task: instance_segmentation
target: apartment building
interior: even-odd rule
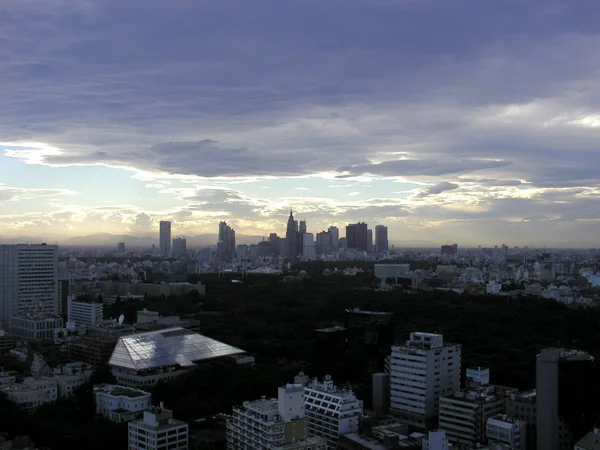
[[[128,421],[139,418],[145,410],[149,409],[151,405],[151,394],[143,390],[131,388],[123,386],[106,384],[94,385],[94,393],[96,405],[96,413],[106,417],[111,421],[119,423]]]
[[[439,400],[441,396],[460,391],[461,363],[461,348],[459,344],[445,343],[442,334],[413,332],[404,345],[392,346],[392,350],[387,362],[390,378],[390,412],[404,422],[418,429],[427,430],[435,428],[439,409]]]
[[[159,407],[152,407],[143,412],[143,418],[129,422],[128,427],[129,444],[128,446],[129,450],[188,450],[188,423],[179,420],[173,419],[172,411],[165,409],[162,403]]]

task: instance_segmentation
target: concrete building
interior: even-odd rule
[[[451,245],[442,245],[441,248],[441,254],[444,255],[454,255],[458,254],[458,248],[457,244],[453,244]]]
[[[527,436],[526,423],[506,415],[501,414],[488,418],[486,426],[486,435],[488,442],[492,444],[497,443],[508,445],[512,450],[525,450],[527,447]]]
[[[0,390],[6,395],[7,399],[16,404],[23,409],[32,410],[43,404],[55,402],[58,398],[58,385],[56,379],[52,377],[40,377],[36,378],[30,377],[24,379],[23,382],[14,384],[8,383],[0,386]]]
[[[418,429],[427,430],[436,427],[440,396],[460,391],[461,367],[461,348],[460,344],[445,343],[441,334],[412,332],[408,341],[404,345],[392,346],[392,352],[388,359],[388,363],[390,378],[390,412],[406,423]]]
[[[327,442],[327,448],[334,449],[340,436],[344,434],[358,431],[360,418],[363,414],[363,402],[358,400],[352,391],[336,387],[328,374],[322,382],[315,379],[304,388],[304,407],[309,435],[323,437]]]
[[[12,334],[8,333],[4,330],[0,330],[0,354],[3,354],[7,353],[14,348],[14,338]]]
[[[116,385],[104,384],[94,385],[94,392],[96,407],[96,413],[105,417],[114,422],[120,423],[140,418],[142,412],[151,407],[151,394],[142,390]]]
[[[374,271],[375,277],[379,279],[383,282],[390,278],[393,279],[406,276],[410,273],[410,264],[374,264]]]
[[[24,313],[13,317],[12,318],[12,334],[16,337],[31,340],[36,340],[53,339],[56,333],[64,328],[63,319],[59,317],[41,314],[31,313]]]
[[[289,257],[293,262],[297,257],[301,250],[301,245],[298,222],[294,219],[293,212],[290,208],[290,214],[287,221],[285,243],[286,247],[285,256]]]
[[[119,338],[109,361],[109,365],[113,374],[120,384],[131,387],[152,386],[161,381],[170,380],[184,373],[191,368],[195,367],[197,363],[219,357],[241,354],[244,351],[186,329],[178,327],[165,329],[123,336]]]
[[[129,443],[128,450],[188,450],[188,424],[179,420],[173,419],[172,411],[165,409],[162,404],[158,407],[152,407],[143,412],[143,418],[129,422],[128,427]]]
[[[536,439],[537,423],[536,410],[536,392],[535,389],[526,391],[514,392],[509,393],[506,403],[506,415],[522,422],[526,423],[526,448],[534,450],[537,448]]]
[[[58,396],[62,398],[69,397],[74,394],[76,389],[87,382],[92,374],[93,370],[91,365],[81,362],[74,362],[63,365],[57,368],[53,369],[54,377],[57,383],[58,392]]]
[[[117,252],[120,254],[124,254],[125,252],[125,243],[123,242],[118,242],[117,245]]]
[[[166,256],[170,255],[171,251],[171,221],[159,221],[159,251],[162,256]]]
[[[379,254],[389,251],[388,232],[388,228],[383,225],[377,225],[375,228],[375,252]]]
[[[72,296],[68,296],[68,304],[67,321],[73,323],[78,326],[90,326],[90,327],[99,325],[103,320],[103,303],[92,301],[86,301],[82,299],[77,299]]]
[[[316,234],[316,251],[317,255],[326,255],[332,253],[332,246],[331,242],[332,238],[331,233],[323,231]]]
[[[53,315],[59,315],[60,309],[57,245],[19,245],[0,245],[0,328],[9,331],[12,324],[12,318],[16,315],[35,312],[40,314]]]
[[[233,408],[233,414],[227,418],[227,449],[231,450],[254,449],[265,449],[272,450],[276,449],[297,450],[303,449],[310,450],[326,450],[326,444],[324,439],[317,437],[309,437],[305,421],[304,402],[304,387],[299,384],[289,384],[278,389],[278,399],[263,399],[244,402],[242,406]]]
[[[368,254],[372,254],[374,252],[373,235],[373,231],[372,229],[368,229],[367,232],[367,250],[366,250]]]
[[[593,383],[593,375],[592,368],[593,358],[587,353],[582,351],[562,348],[550,348],[542,350],[537,356],[536,369],[537,416],[537,450],[560,450],[573,448],[575,442],[583,437],[594,425],[594,417],[597,407],[589,393]]]
[[[366,223],[358,223],[354,224],[350,224],[346,226],[346,232],[347,248],[368,251],[368,229]]]
[[[483,368],[472,368],[467,370],[467,388],[462,391],[440,397],[439,414],[439,428],[445,430],[450,441],[462,445],[472,445],[484,443],[486,439],[486,423],[489,418],[505,412],[505,402],[509,392],[513,392],[517,390],[489,384],[489,369]]]

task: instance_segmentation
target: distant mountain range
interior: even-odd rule
[[[57,244],[61,246],[87,246],[116,247],[118,242],[124,242],[127,248],[149,248],[154,244],[158,246],[158,236],[154,235],[143,235],[139,236],[123,235],[115,235],[107,233],[98,233],[90,235],[69,237],[55,239],[51,239],[33,236],[9,237],[4,237],[0,236],[0,244],[19,244],[28,243],[32,244],[37,243]],[[217,234],[212,234],[208,233],[194,236],[186,236],[187,248],[202,247],[217,244]],[[263,236],[236,234],[236,244],[254,244],[262,240]]]

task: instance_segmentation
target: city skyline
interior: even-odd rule
[[[157,232],[159,221],[172,221],[179,235],[215,234],[216,224],[224,220],[241,235],[283,234],[291,205],[298,220],[306,220],[314,235],[334,224],[341,229],[352,223],[386,224],[390,245],[437,245],[457,242],[462,247],[501,244],[538,247],[596,247],[600,239],[600,180],[596,144],[600,127],[600,89],[595,81],[600,64],[593,55],[600,38],[594,18],[600,13],[600,3],[548,0],[509,4],[505,2],[349,0],[342,5],[314,0],[293,3],[258,0],[251,9],[239,0],[224,2],[149,2],[28,0],[0,4],[0,15],[9,18],[3,27],[0,134],[0,241],[18,237],[40,238],[47,242],[96,233],[147,235]]]

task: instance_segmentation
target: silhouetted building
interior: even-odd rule
[[[444,255],[456,255],[458,252],[457,244],[452,244],[454,245],[442,245],[441,248],[441,254]]]
[[[235,237],[235,232],[225,221],[219,222],[219,232],[217,248],[217,257],[222,261],[227,262],[231,262],[234,260],[236,252]]]
[[[125,243],[123,242],[118,242],[117,247],[117,252],[121,254],[124,253],[125,253]]]
[[[374,249],[373,240],[373,231],[372,229],[368,229],[367,232],[367,252],[369,253],[373,253]]]
[[[383,225],[377,225],[375,228],[375,252],[380,253],[387,252],[389,248],[388,237],[388,228]]]
[[[186,238],[182,237],[176,237],[172,242],[172,251],[173,255],[178,256],[182,256],[187,254]]]
[[[162,256],[168,256],[171,252],[171,221],[160,221],[159,226],[159,250]]]
[[[332,246],[331,243],[332,239],[331,232],[323,231],[316,234],[316,251],[317,255],[330,254],[332,250]]]
[[[587,353],[582,351],[562,348],[549,348],[541,351],[537,356],[536,378],[537,410],[537,450],[555,450],[572,449],[575,443],[594,427],[594,414],[597,410],[597,405],[591,391],[594,387],[593,378],[593,366],[594,358]]]
[[[304,234],[307,233],[307,225],[305,220],[301,220],[299,223],[299,232],[300,234]]]
[[[335,226],[330,226],[328,229],[329,234],[330,232],[331,238],[331,249],[334,251],[338,250],[340,246],[339,243],[339,228]]]
[[[301,248],[300,234],[299,233],[298,222],[294,220],[293,212],[290,208],[290,213],[287,224],[286,231],[286,255],[292,260],[296,260]]]
[[[368,252],[368,229],[366,223],[347,224],[346,230],[347,248],[363,250]]]

